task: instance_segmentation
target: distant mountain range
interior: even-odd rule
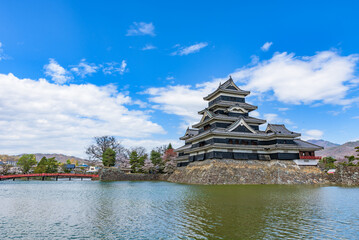
[[[74,162],[74,164],[77,160],[79,164],[87,164],[91,163],[91,161],[77,157],[73,156],[70,156],[62,154],[49,154],[38,153],[34,154],[36,156],[36,160],[39,161],[44,157],[49,158],[55,157],[56,160],[62,163],[67,163],[65,162],[69,159],[73,161],[71,162]],[[8,161],[10,160],[17,161],[23,154],[11,156],[9,155],[1,155],[0,153],[0,160],[3,161]]]
[[[55,157],[56,160],[62,163],[67,163],[65,162],[69,159],[74,161],[76,162],[77,160],[79,164],[83,164],[83,163],[87,164],[91,161],[88,160],[73,156],[70,156],[62,154],[51,154],[35,153],[34,155],[36,156],[36,160],[39,161],[44,157],[49,158]],[[22,154],[15,156],[10,156],[13,157],[20,158],[23,154]]]
[[[321,146],[325,148],[340,146],[340,144],[332,143],[332,142],[321,139],[320,140],[310,139],[312,140],[308,140],[308,142]]]
[[[49,158],[55,157],[56,160],[60,162],[64,163],[69,159],[76,161],[80,162],[79,163],[79,164],[86,163],[90,162],[88,160],[73,156],[70,156],[62,154],[49,154],[37,153],[33,155],[37,156],[36,157],[36,160],[39,161],[44,157]]]
[[[324,147],[324,149],[316,152],[316,155],[324,157],[328,157],[330,156],[338,160],[343,159],[347,156],[351,156],[352,155],[356,156],[358,154],[355,149],[355,147],[359,146],[359,141],[348,142],[341,145],[327,141],[323,140],[308,140],[308,142]]]

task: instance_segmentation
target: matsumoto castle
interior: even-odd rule
[[[199,123],[193,125],[192,128],[188,128],[184,136],[179,139],[185,140],[185,145],[177,149],[178,156],[176,160],[178,166],[185,166],[194,161],[202,161],[208,159],[260,160],[266,161],[275,160],[293,160],[299,165],[316,165],[318,161],[314,152],[323,148],[300,139],[301,134],[289,130],[282,124],[268,124],[264,132],[259,130],[259,126],[267,121],[249,116],[248,113],[258,108],[256,106],[246,103],[245,98],[251,92],[242,90],[236,86],[231,77],[225,83],[221,84],[215,91],[204,98],[204,100],[209,101],[208,107],[198,112],[202,117]]]

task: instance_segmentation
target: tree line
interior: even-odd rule
[[[345,160],[347,161],[342,162],[336,161],[338,160],[332,157],[325,157],[320,160],[320,164],[327,170],[331,169],[335,169],[338,165],[349,166],[359,166],[359,146],[357,147],[355,147],[357,154],[358,152],[357,156],[352,155],[350,156],[345,156]]]
[[[30,172],[30,171],[34,173],[57,173],[59,170],[63,172],[68,173],[72,171],[65,166],[68,164],[72,164],[72,161],[75,162],[74,166],[78,166],[78,161],[76,161],[68,159],[66,163],[62,163],[56,160],[55,157],[49,158],[43,157],[38,163],[34,154],[24,154],[18,159],[17,164],[17,165],[20,169],[22,173],[26,174]],[[1,169],[0,174],[5,175],[9,173],[11,166],[9,165],[3,165]]]
[[[176,168],[175,157],[177,156],[171,144],[166,145],[155,148],[148,154],[145,148],[141,147],[134,147],[127,149],[121,145],[119,141],[118,142],[114,136],[102,136],[100,137],[94,137],[94,143],[87,147],[86,152],[90,160],[97,161],[101,161],[105,167],[112,167],[116,165],[123,169],[131,169],[131,172],[136,173],[158,173],[171,172]]]
[[[24,154],[19,158],[17,162],[17,166],[21,169],[21,172],[25,174],[30,172],[32,169],[34,173],[57,173],[58,171],[58,167],[60,166],[64,166],[64,164],[59,163],[61,162],[56,161],[55,157],[51,158],[49,158],[43,157],[38,163],[36,160],[36,156],[33,154]],[[6,175],[9,171],[11,166],[7,165],[4,165],[2,169],[1,174]]]
[[[105,167],[112,167],[116,165],[122,169],[129,169],[134,173],[172,173],[176,167],[176,164],[174,160],[177,155],[174,150],[171,144],[160,146],[151,150],[149,155],[144,147],[134,147],[127,149],[120,144],[114,136],[102,136],[100,137],[94,137],[94,143],[86,148],[86,153],[89,157],[89,160],[93,160],[95,162],[102,162]],[[66,173],[72,171],[65,166],[72,163],[69,159],[66,163],[58,162],[55,157],[49,158],[43,157],[38,163],[36,160],[36,156],[33,154],[23,154],[18,160],[17,165],[24,174],[31,172],[38,173],[56,173],[59,169]],[[0,174],[6,175],[9,171],[11,166],[4,164],[0,170]]]

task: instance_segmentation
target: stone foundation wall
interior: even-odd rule
[[[353,166],[338,166],[338,167],[335,173],[333,174],[328,175],[328,178],[331,182],[342,185],[355,186],[355,185],[358,186],[359,184],[359,167]]]
[[[272,184],[320,184],[329,183],[329,182],[325,174],[316,166],[307,166],[299,167],[292,161],[273,160],[271,161],[247,160],[204,160],[206,161],[194,162],[185,167],[178,168],[173,174],[168,177],[168,181],[177,183],[198,184]]]
[[[327,174],[318,167],[314,166],[307,166],[299,167],[292,161],[273,160],[271,161],[247,160],[206,160],[192,163],[185,167],[178,168],[171,174],[126,174],[116,168],[105,168],[99,173],[100,180],[107,181],[166,181],[178,183],[210,185],[208,184],[330,184],[350,185],[349,186],[359,185],[359,167],[351,167],[339,166],[335,174]]]
[[[116,168],[104,168],[99,174],[99,176],[100,180],[105,181],[150,181],[167,180],[167,175],[161,174],[145,174],[133,173],[127,174]]]

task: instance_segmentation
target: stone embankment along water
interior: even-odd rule
[[[339,165],[335,173],[331,175],[328,176],[328,178],[331,182],[342,185],[353,186],[359,186],[359,167],[353,166],[345,166]]]
[[[274,160],[270,161],[248,160],[243,160],[239,161],[235,160],[207,160],[200,162],[193,162],[186,167],[178,168],[173,174],[169,176],[168,181],[173,182],[192,184],[266,184],[322,184],[329,183],[325,174],[317,166],[311,166],[299,167],[292,161],[280,161]]]
[[[270,161],[248,160],[236,161],[238,160],[224,160],[207,160],[199,162],[194,162],[185,167],[177,168],[173,174],[126,174],[116,168],[105,168],[100,173],[100,180],[107,181],[166,181],[178,183],[195,184],[200,184],[205,185],[216,184],[220,185],[227,184],[331,184],[331,183],[343,185],[359,185],[359,167],[351,167],[339,166],[335,174],[331,175],[327,174],[318,167],[312,166],[299,167],[292,161],[282,161],[274,160]]]
[[[135,173],[127,174],[117,168],[105,168],[100,171],[99,175],[100,180],[105,181],[159,181],[163,180],[163,181],[167,180],[168,175],[164,174],[145,174]]]

